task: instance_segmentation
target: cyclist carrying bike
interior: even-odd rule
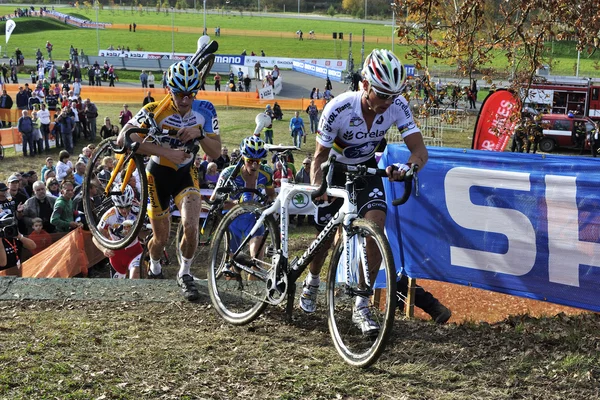
[[[376,167],[375,153],[386,132],[395,124],[401,133],[405,143],[411,152],[408,163],[418,165],[422,168],[428,160],[428,154],[421,133],[414,121],[407,101],[400,94],[404,86],[406,77],[404,66],[391,51],[374,49],[365,60],[362,72],[363,78],[360,91],[344,93],[334,98],[326,105],[320,118],[316,141],[316,147],[311,168],[312,185],[319,185],[322,179],[321,164],[325,162],[330,155],[336,155],[336,161],[348,164],[365,164],[370,167]],[[370,177],[369,179],[357,182],[356,200],[360,216],[372,221],[383,229],[387,210],[382,178]],[[306,312],[311,313],[316,310],[318,289],[320,281],[319,274],[333,240],[331,237],[328,244],[323,245],[314,257],[303,285],[303,291],[300,298],[300,307]],[[357,295],[352,319],[365,335],[379,331],[379,324],[372,319],[368,305],[369,299]],[[322,230],[329,220],[341,206],[343,199],[334,199],[329,206],[319,208],[316,224],[318,230]],[[403,163],[398,169],[386,168],[389,180],[401,180],[409,167]],[[382,260],[375,245],[367,243],[367,260]],[[344,186],[345,174],[334,172],[332,186]],[[369,265],[371,282],[375,279],[380,262],[373,262]],[[327,196],[322,196],[319,200],[325,200]]]
[[[119,136],[119,143],[123,145],[125,132],[133,127],[146,127],[147,115],[152,112],[158,127],[164,130],[177,130],[176,136],[163,135],[160,139],[160,143],[143,143],[140,136],[132,135],[132,139],[141,143],[138,153],[152,155],[146,169],[150,202],[148,212],[154,235],[148,244],[150,256],[150,270],[147,275],[151,278],[163,279],[160,259],[162,251],[169,239],[170,212],[169,205],[171,196],[180,211],[184,232],[180,247],[182,256],[177,282],[187,300],[197,300],[199,294],[189,269],[198,243],[199,219],[201,208],[201,198],[197,170],[192,167],[195,154],[189,154],[186,150],[185,144],[196,141],[206,154],[216,159],[220,156],[221,142],[219,134],[219,123],[214,105],[208,101],[195,99],[203,80],[197,68],[186,61],[180,61],[170,66],[165,77],[170,96],[167,103],[155,102],[147,104],[124,127]]]
[[[105,212],[98,225],[98,229],[107,237],[116,240],[121,239],[126,232],[137,218],[136,214],[132,212],[132,208],[134,201],[134,192],[132,187],[128,185],[122,195],[115,195],[111,196],[114,206]],[[92,239],[97,248],[102,251],[105,256],[109,258],[110,263],[115,272],[110,275],[114,278],[126,278],[128,274],[131,279],[139,278],[139,268],[140,260],[143,249],[137,238],[130,245],[123,249],[119,250],[112,250],[104,248],[93,236]]]

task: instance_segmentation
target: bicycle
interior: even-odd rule
[[[359,217],[354,199],[355,180],[370,176],[387,176],[385,170],[337,163],[333,155],[323,166],[323,178],[320,187],[283,183],[279,195],[272,205],[240,204],[230,210],[217,229],[211,250],[208,286],[212,303],[218,314],[228,322],[237,325],[247,324],[257,318],[269,304],[280,305],[287,297],[286,314],[291,318],[296,290],[296,282],[308,265],[323,242],[341,228],[342,237],[336,244],[331,258],[326,287],[329,330],[337,351],[347,363],[360,367],[367,367],[376,361],[384,349],[392,329],[396,303],[396,271],[389,243],[382,230],[374,223]],[[344,199],[344,204],[302,255],[289,261],[288,242],[289,205],[299,195],[315,198],[325,194]],[[368,299],[373,318],[379,323],[380,329],[374,336],[365,336],[352,322],[353,307],[357,296]],[[393,205],[402,204],[408,200],[417,168],[412,166],[405,176],[404,196],[393,201]],[[379,251],[371,262],[378,263],[381,258],[380,268],[376,279],[371,279],[367,254],[367,240]],[[347,174],[345,188],[327,187],[335,168],[340,168]],[[279,213],[279,226],[274,217]]]

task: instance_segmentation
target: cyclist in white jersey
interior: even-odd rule
[[[344,93],[334,98],[326,105],[320,118],[316,141],[316,148],[311,169],[312,185],[320,184],[322,177],[321,165],[332,153],[337,156],[336,161],[348,164],[365,164],[376,167],[375,152],[390,127],[394,124],[398,127],[407,146],[411,152],[407,163],[416,164],[422,168],[428,160],[428,153],[419,130],[414,121],[406,100],[400,96],[405,82],[405,68],[394,54],[386,50],[372,50],[364,62],[363,72],[362,91]],[[357,183],[357,204],[360,215],[384,227],[386,212],[385,194],[381,178],[369,177],[369,179]],[[320,281],[319,275],[333,239],[329,243],[322,246],[313,259],[303,286],[303,292],[300,299],[300,308],[309,313],[316,311],[316,299]],[[366,335],[378,331],[379,326],[371,317],[367,299],[357,296],[353,316],[354,322]],[[335,199],[328,207],[320,208],[316,223],[321,230],[342,204],[342,199]],[[403,163],[396,171],[388,166],[387,171],[390,180],[401,179],[409,167]],[[332,185],[343,186],[345,181],[345,174],[334,172]],[[380,256],[373,244],[367,244],[367,256],[371,261]],[[379,262],[373,262],[369,264],[372,281],[379,267]],[[322,196],[319,200],[325,200],[327,196]]]
[[[144,126],[148,112],[153,112],[156,122],[160,128],[179,131],[176,136],[163,135],[160,139],[160,144],[142,143],[137,152],[153,156],[146,169],[148,180],[148,189],[150,200],[148,212],[154,235],[148,244],[150,259],[149,278],[163,278],[160,256],[169,239],[170,225],[170,199],[173,198],[180,212],[184,232],[180,247],[181,251],[180,264],[177,281],[185,298],[191,301],[198,299],[199,294],[190,271],[190,267],[198,243],[199,217],[201,209],[201,198],[197,170],[192,167],[195,155],[185,152],[184,146],[187,142],[198,140],[201,148],[208,155],[216,159],[220,156],[222,146],[219,134],[219,124],[214,106],[208,101],[194,99],[203,81],[197,68],[186,61],[180,61],[170,66],[166,76],[166,81],[170,96],[168,103],[158,102],[147,104],[131,121],[126,124],[119,136],[121,143],[125,132],[135,126]],[[132,134],[132,140],[141,142],[141,137]]]
[[[112,240],[120,240],[127,234],[127,230],[131,228],[134,222],[137,218],[136,214],[131,211],[135,201],[133,188],[128,185],[123,194],[119,196],[113,194],[112,198],[115,205],[104,213],[98,224],[98,230],[104,235]],[[92,236],[93,242],[103,253],[108,258],[114,270],[112,278],[126,278],[129,273],[129,278],[139,278],[139,263],[143,249],[137,238],[126,248],[118,250],[111,250],[104,247]]]

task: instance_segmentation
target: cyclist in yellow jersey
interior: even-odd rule
[[[163,249],[169,240],[170,217],[169,205],[171,196],[180,211],[184,232],[180,247],[182,256],[177,281],[186,299],[192,301],[197,299],[199,295],[189,268],[198,243],[199,217],[201,209],[201,199],[197,171],[192,167],[195,155],[185,152],[185,144],[197,140],[204,153],[214,158],[220,157],[221,141],[219,134],[219,124],[214,106],[208,101],[194,99],[203,81],[196,67],[185,61],[180,61],[170,66],[166,76],[166,81],[170,96],[166,105],[164,101],[150,103],[143,107],[124,127],[119,136],[119,143],[123,144],[125,132],[134,127],[144,127],[149,112],[153,112],[155,121],[162,130],[177,130],[176,136],[162,135],[159,143],[141,143],[138,153],[152,156],[147,166],[149,201],[148,212],[154,235],[149,243],[150,265],[149,278],[163,279],[160,257]],[[142,142],[142,137],[132,134],[132,139],[138,142]]]

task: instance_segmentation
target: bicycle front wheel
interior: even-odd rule
[[[143,225],[146,214],[148,194],[147,181],[142,155],[133,155],[129,161],[119,166],[118,162],[120,158],[126,157],[128,153],[122,154],[115,154],[113,150],[118,147],[116,143],[116,136],[104,140],[98,145],[87,164],[84,182],[82,199],[86,221],[93,236],[105,247],[112,250],[123,249],[134,241]],[[98,226],[104,214],[115,206],[111,197],[114,193],[118,195],[122,193],[122,176],[126,174],[128,168],[132,177],[129,182],[139,194],[138,199],[132,210],[138,217],[129,225],[115,228],[111,238],[107,237],[99,230]],[[106,167],[107,157],[113,159],[114,168],[111,172]],[[108,187],[111,176],[114,180],[112,185]]]
[[[261,206],[253,203],[243,203],[234,207],[226,214],[217,228],[212,240],[210,252],[210,265],[208,273],[208,289],[214,307],[219,315],[230,323],[238,325],[246,324],[257,318],[263,311],[267,305],[265,301],[268,294],[266,282],[272,269],[272,258],[279,246],[278,227],[274,219],[270,216],[265,219],[263,223],[254,234],[250,232],[260,215],[257,211]]]
[[[373,222],[359,218],[352,222],[348,230],[349,240],[346,244],[341,238],[334,249],[328,274],[327,285],[328,326],[336,349],[345,361],[353,366],[367,367],[374,363],[384,350],[392,330],[396,303],[396,273],[392,253],[388,242],[381,229]],[[365,283],[366,270],[375,268],[379,265],[378,272],[369,284]],[[350,262],[345,262],[349,256]]]

